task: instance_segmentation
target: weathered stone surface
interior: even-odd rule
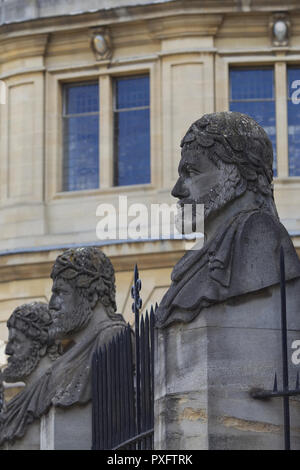
[[[168,328],[157,330],[157,347],[156,352],[157,364],[155,383],[156,449],[283,449],[283,410],[281,398],[263,401],[252,399],[249,392],[253,388],[272,389],[275,371],[278,375],[278,386],[282,387],[281,372],[280,292],[277,285],[256,294],[247,295],[235,304],[226,302],[204,309],[194,321],[188,324],[177,323]],[[294,280],[287,284],[288,337],[289,367],[291,388],[295,385],[297,368],[291,361],[293,339],[300,339],[299,308],[299,296],[293,295],[300,287],[300,280]],[[300,400],[292,399],[290,403],[291,409],[291,436],[292,448],[296,449],[300,447]]]
[[[182,142],[182,157],[178,168],[179,178],[171,194],[179,199],[178,228],[183,226],[185,214],[184,204],[204,204],[205,238],[203,248],[187,252],[173,269],[171,286],[164,297],[157,312],[156,372],[155,383],[155,440],[157,449],[281,449],[283,444],[283,423],[282,398],[264,401],[256,400],[250,396],[250,390],[255,388],[272,389],[275,371],[281,373],[279,258],[280,248],[284,248],[287,294],[289,365],[292,380],[296,380],[296,369],[291,360],[293,339],[300,339],[300,263],[288,234],[279,221],[273,197],[272,179],[273,150],[266,132],[251,117],[235,112],[223,112],[204,116],[190,127]],[[300,401],[294,398],[291,402],[292,430],[292,446],[300,449]],[[196,224],[194,219],[186,225],[191,232]]]
[[[0,24],[10,23],[35,19],[49,17],[83,13],[91,11],[106,10],[116,8],[121,8],[138,5],[145,5],[154,3],[153,1],[147,0],[100,0],[85,0],[85,3],[80,0],[67,0],[63,2],[60,0],[7,0],[0,5]],[[163,3],[170,0],[156,0],[156,3]]]
[[[27,429],[37,425],[40,430],[39,421],[42,416],[41,438],[43,447],[58,448],[87,449],[91,447],[91,362],[95,349],[107,343],[127,325],[121,315],[116,314],[114,270],[109,260],[101,251],[91,247],[68,250],[57,258],[52,271],[53,287],[49,307],[52,321],[48,331],[49,343],[63,340],[65,347],[62,356],[57,360],[7,404],[5,412],[0,414],[0,444],[5,446],[8,442],[13,449],[15,443],[23,448],[35,446],[37,435],[34,431],[34,444]],[[50,420],[44,417],[49,412]],[[50,441],[47,445],[47,435]]]
[[[52,322],[47,303],[33,302],[28,304],[24,304],[14,310],[7,323],[9,334],[8,341],[5,352],[9,357],[7,366],[3,371],[3,378],[5,382],[13,383],[32,380],[32,375],[38,366],[39,370],[40,375],[45,369],[45,367],[50,366],[51,362],[57,359],[60,354],[60,348],[59,344],[49,340],[48,330]],[[42,358],[48,358],[43,363],[43,368],[40,363]]]
[[[184,214],[183,207],[191,203],[196,208],[198,204],[204,204],[205,242],[202,249],[189,251],[175,266],[172,273],[172,284],[159,306],[157,314],[157,325],[161,327],[166,326],[176,320],[191,321],[203,308],[225,300],[259,290],[279,282],[279,267],[278,263],[280,247],[284,248],[286,260],[286,279],[300,278],[300,263],[288,233],[279,221],[273,197],[272,179],[273,152],[271,142],[264,130],[251,117],[235,112],[222,112],[204,116],[193,124],[182,141],[182,156],[179,166],[179,178],[172,191],[172,195],[178,198],[179,214]],[[185,223],[185,227],[193,227],[191,223]],[[181,216],[178,229],[182,226]]]
[[[37,420],[30,425],[27,430],[26,434],[22,437],[13,442],[6,442],[1,446],[1,450],[40,450],[40,422],[41,421]]]
[[[50,341],[48,332],[52,321],[49,311],[48,304],[41,302],[33,302],[28,304],[24,304],[18,307],[14,310],[7,323],[9,334],[8,341],[5,352],[9,356],[8,364],[3,371],[2,376],[5,385],[4,392],[5,401],[2,408],[0,416],[1,427],[3,427],[2,432],[6,432],[5,428],[7,424],[7,408],[9,409],[16,393],[15,392],[11,398],[7,392],[8,385],[18,385],[17,389],[20,394],[23,389],[19,387],[21,383],[26,384],[28,388],[37,381],[61,354],[61,347],[60,342]],[[14,445],[7,441],[3,446],[4,449],[23,449],[38,450],[40,447],[40,422],[33,422],[27,434]]]
[[[92,434],[92,428],[91,424],[92,420],[92,407],[91,403],[86,403],[88,404],[76,406],[76,410],[69,408],[62,408],[52,407],[48,413],[41,418],[40,441],[40,450],[91,450]]]

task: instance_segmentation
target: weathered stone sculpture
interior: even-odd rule
[[[116,314],[114,270],[110,261],[100,250],[93,248],[80,248],[69,250],[57,258],[52,271],[53,291],[49,305],[52,322],[48,330],[50,342],[60,339],[68,340],[64,353],[43,375],[8,403],[6,411],[1,415],[0,443],[11,442],[24,435],[28,426],[34,419],[43,417],[41,429],[41,448],[79,449],[91,447],[91,412],[90,408],[91,392],[91,362],[93,353],[97,347],[105,344],[126,325],[123,316]]]
[[[49,306],[53,322],[49,331],[50,337],[54,339],[71,339],[72,341],[61,362],[56,364],[55,381],[55,394],[52,398],[52,403],[61,406],[69,406],[75,403],[86,403],[91,397],[91,382],[90,378],[92,354],[98,346],[106,343],[126,325],[122,315],[116,314],[114,269],[109,259],[99,250],[95,248],[81,248],[73,250],[69,250],[57,258],[51,274],[53,280],[52,295]]]
[[[24,304],[18,307],[14,310],[7,323],[9,334],[8,341],[5,352],[8,356],[8,364],[3,373],[3,380],[6,382],[16,382],[23,381],[27,383],[33,380],[44,371],[46,367],[51,365],[51,361],[56,360],[59,356],[59,345],[49,342],[49,328],[52,322],[48,308],[48,304],[40,302],[33,302],[29,304]],[[40,363],[43,358],[43,364]]]
[[[155,406],[156,420],[156,448],[167,449],[249,449],[280,448],[282,416],[275,399],[263,405],[249,397],[250,388],[270,388],[276,367],[280,361],[280,331],[279,253],[282,245],[285,253],[289,322],[290,328],[289,339],[300,337],[300,289],[300,263],[287,231],[279,221],[273,197],[272,178],[273,151],[271,142],[263,129],[251,117],[235,112],[223,112],[203,116],[191,126],[182,141],[182,156],[179,166],[179,178],[171,194],[179,199],[179,212],[184,204],[204,204],[205,240],[202,249],[188,251],[172,271],[172,283],[158,308],[156,325],[160,328],[157,333]],[[300,419],[300,409],[295,405],[293,412]]]
[[[159,326],[165,326],[176,320],[187,322],[193,320],[203,308],[230,298],[253,292],[278,283],[279,266],[278,262],[280,245],[284,247],[286,259],[286,279],[292,279],[300,276],[300,269],[297,255],[287,232],[279,221],[273,197],[272,176],[273,154],[272,145],[265,131],[251,117],[235,112],[225,112],[206,115],[192,125],[182,141],[182,156],[179,166],[179,178],[172,192],[172,196],[179,198],[179,205],[190,204],[204,204],[205,228],[205,241],[203,249],[190,251],[177,263],[172,274],[172,285],[160,305],[157,313]]]

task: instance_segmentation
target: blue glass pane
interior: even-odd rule
[[[115,135],[117,139],[118,163],[118,177],[115,183],[117,185],[123,185],[142,184],[150,182],[150,114],[149,109],[134,111],[128,111],[115,114]]]
[[[296,102],[298,102],[300,98],[299,90],[300,80],[300,67],[288,67],[287,81],[288,83],[288,134],[289,162],[289,176],[300,176],[300,104]],[[293,104],[292,97],[293,93],[295,93],[294,97],[297,99]],[[299,82],[294,84],[294,88],[292,88],[292,84],[296,81]]]
[[[292,101],[288,101],[288,135],[289,157],[289,176],[300,176],[300,104],[293,104]]]
[[[99,118],[97,114],[90,116],[78,116],[64,119],[64,156],[63,179],[63,191],[70,191],[99,188],[99,163],[98,150],[99,144],[98,140],[99,128]]]
[[[230,100],[253,99],[274,99],[274,88],[273,69],[250,69],[244,68],[242,69],[232,69],[230,72]]]
[[[299,82],[297,85],[295,82],[295,86],[293,89],[292,86],[293,82],[298,81],[300,82],[300,68],[298,67],[288,67],[288,98],[291,98],[293,93],[298,89],[299,89]],[[297,97],[299,98],[300,97],[299,93],[297,93]]]
[[[248,102],[239,102],[230,102],[230,111],[237,111],[248,115],[257,121],[264,129],[268,135],[272,143],[273,147],[274,158],[273,165],[274,176],[277,176],[276,144],[276,131],[275,108],[275,101],[261,101],[257,102],[253,101]]]
[[[116,80],[116,109],[131,108],[145,106],[149,106],[149,76],[143,77],[137,77],[120,79]]]
[[[93,112],[99,112],[99,89],[98,84],[83,84],[81,85],[71,85],[66,87],[66,114],[71,114]]]

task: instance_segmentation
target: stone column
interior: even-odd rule
[[[273,389],[275,370],[278,378],[278,388],[282,388],[280,289],[278,285],[252,294],[247,294],[204,309],[194,321],[187,324],[177,323],[156,331],[155,418],[155,449],[179,450],[206,449],[282,449],[284,445],[283,430],[283,398],[276,398],[268,400],[258,400],[251,398],[249,391],[254,388]],[[289,359],[290,389],[295,387],[297,368],[291,361],[292,351],[291,346],[293,341],[300,338],[300,315],[299,304],[300,280],[287,282],[288,353]],[[291,449],[300,449],[300,399],[292,397],[290,401],[291,429]]]

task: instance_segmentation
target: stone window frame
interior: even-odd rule
[[[288,126],[287,103],[287,67],[290,65],[300,65],[300,55],[287,55],[283,52],[277,52],[270,55],[261,51],[259,55],[245,51],[244,55],[240,52],[236,55],[219,52],[216,56],[215,68],[216,72],[215,81],[216,111],[225,111],[229,110],[230,72],[230,67],[255,67],[274,66],[275,94],[276,130],[277,164],[277,177],[274,178],[274,182],[280,184],[286,184],[300,186],[300,176],[289,176],[288,145]]]
[[[157,189],[160,184],[161,167],[161,160],[156,150],[157,146],[155,139],[159,132],[160,122],[158,118],[160,102],[157,98],[160,94],[160,83],[154,60],[130,64],[107,67],[107,63],[102,66],[98,64],[92,66],[76,67],[70,71],[70,67],[58,67],[47,70],[45,106],[45,126],[46,130],[45,137],[45,195],[47,201],[110,193],[116,194],[136,191]],[[147,184],[140,184],[124,186],[114,186],[113,181],[114,148],[113,143],[113,86],[114,78],[140,75],[148,73],[150,84],[150,128],[151,182]],[[100,121],[99,131],[100,135],[99,146],[99,155],[100,187],[96,189],[73,191],[62,191],[62,176],[63,140],[62,127],[63,85],[67,83],[85,82],[83,81],[99,80]]]

